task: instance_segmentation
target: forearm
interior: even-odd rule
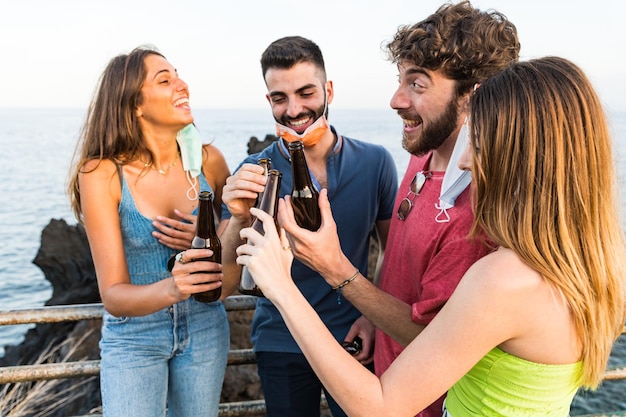
[[[412,321],[412,307],[408,304],[381,290],[363,276],[359,274],[357,278],[348,284],[341,288],[341,297],[345,297],[354,306],[379,329],[391,337],[398,343],[405,347],[423,330],[423,326]],[[328,282],[334,287],[340,284],[338,278],[333,278]]]
[[[146,285],[135,285],[128,283],[121,283],[111,286],[102,294],[102,298],[105,309],[111,314],[117,317],[128,316],[134,317],[148,315],[168,307],[181,300],[176,298],[171,290],[172,286],[171,277],[152,284]]]

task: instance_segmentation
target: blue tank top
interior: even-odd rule
[[[119,169],[122,185],[122,195],[118,210],[119,212],[122,237],[131,283],[137,285],[146,285],[168,278],[171,274],[167,268],[167,262],[171,255],[177,251],[162,244],[151,235],[154,230],[153,220],[142,215],[138,210],[129,188],[123,175],[123,169]],[[213,191],[202,172],[199,177],[200,190]],[[198,213],[196,207],[194,214]]]

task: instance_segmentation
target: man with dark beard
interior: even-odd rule
[[[446,302],[469,266],[494,248],[477,241],[471,241],[467,237],[473,218],[470,202],[469,174],[458,170],[456,160],[466,146],[468,137],[467,118],[470,95],[480,83],[517,60],[520,47],[515,26],[497,11],[484,12],[474,8],[468,1],[455,4],[445,4],[425,20],[410,26],[401,26],[387,46],[388,56],[399,70],[399,86],[392,98],[391,105],[403,120],[403,146],[412,156],[399,189],[378,288],[362,276],[348,282],[344,280],[355,268],[344,255],[333,228],[332,219],[325,218],[321,229],[315,234],[299,228],[289,216],[280,219],[286,231],[295,257],[319,272],[330,286],[342,285],[341,296],[348,299],[377,327],[374,361],[376,374],[380,376],[400,353],[425,327],[435,316]],[[442,416],[443,396],[421,413],[421,417]],[[320,205],[329,204],[321,197]]]
[[[318,189],[326,189],[333,204],[336,223],[336,234],[353,268],[348,277],[357,275],[355,271],[367,275],[370,232],[376,227],[383,253],[391,220],[397,188],[396,168],[390,153],[381,146],[342,136],[327,122],[328,108],[334,98],[333,81],[327,80],[322,52],[315,43],[298,35],[275,40],[264,52],[261,59],[262,72],[268,91],[266,96],[277,124],[277,134],[282,138],[259,153],[245,159],[224,187],[226,197],[236,195],[236,199],[226,198],[222,216],[229,219],[229,232],[250,226],[250,212],[258,193],[264,190],[265,179],[262,168],[256,162],[261,158],[270,158],[272,167],[282,172],[280,196],[292,194],[292,174],[287,142],[300,139],[304,145],[304,153],[312,178]],[[291,335],[278,311],[268,299],[259,298],[252,323],[251,336],[257,360],[259,374],[269,417],[319,417],[322,385]],[[291,273],[298,287],[339,342],[351,341],[357,336],[362,339],[361,350],[354,353],[354,358],[366,364],[372,361],[374,328],[349,301],[342,299],[317,273],[300,262],[293,262]],[[235,250],[243,241],[229,241],[227,237],[223,242],[223,264],[225,269],[235,263]],[[333,417],[346,416],[332,398],[326,395]]]

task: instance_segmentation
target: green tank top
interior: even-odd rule
[[[445,405],[450,417],[472,417],[476,416],[487,417],[564,417],[568,416],[572,400],[581,384],[582,362],[563,365],[549,365],[530,362],[507,353],[496,347],[484,357],[450,389],[447,396]]]

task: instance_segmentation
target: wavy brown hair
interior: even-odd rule
[[[582,346],[583,373],[582,385],[595,389],[601,380],[614,342],[623,329],[625,317],[625,244],[619,216],[617,188],[609,131],[602,105],[589,80],[575,64],[559,57],[547,57],[514,64],[485,82],[474,93],[471,100],[471,142],[474,148],[473,171],[475,218],[472,232],[475,236],[482,229],[499,245],[511,249],[528,265],[539,272],[568,302]]]
[[[69,180],[68,191],[73,212],[78,220],[82,221],[82,215],[78,177],[87,162],[94,159],[100,160],[111,159],[123,164],[135,159],[140,155],[148,155],[148,162],[152,161],[152,152],[146,147],[135,109],[142,103],[141,89],[147,73],[144,62],[146,57],[150,55],[164,56],[152,46],[141,46],[126,54],[119,55],[110,60],[102,75],[87,113],[86,121],[82,129],[75,153]]]
[[[496,11],[482,11],[473,7],[469,1],[463,1],[457,4],[444,4],[433,14],[416,24],[401,26],[392,40],[385,45],[388,58],[391,62],[398,64],[405,62],[434,71],[441,70],[446,77],[457,81],[457,97],[467,93],[476,83],[480,83],[503,68],[518,60],[520,47],[516,27],[503,14]]]

